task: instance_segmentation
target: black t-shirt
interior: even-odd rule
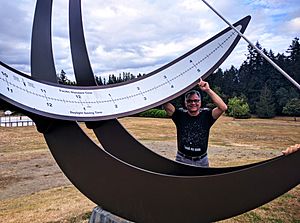
[[[183,153],[189,156],[201,156],[207,152],[209,133],[211,127],[215,121],[212,116],[212,110],[206,109],[201,109],[199,115],[193,116],[189,115],[187,111],[180,110],[176,109],[172,116],[172,119],[176,126],[177,130],[177,140],[178,150]]]

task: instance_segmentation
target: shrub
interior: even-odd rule
[[[151,109],[140,113],[138,116],[143,117],[161,118],[167,118],[168,116],[165,110],[157,109]]]
[[[239,97],[236,97],[229,99],[228,105],[228,109],[227,112],[229,116],[236,118],[249,118],[251,117],[250,112],[249,106],[248,104],[243,98]]]
[[[300,116],[300,99],[296,98],[294,98],[287,102],[287,103],[283,109],[282,113],[290,116],[294,116],[294,120],[296,121],[297,120],[296,117],[299,116]]]

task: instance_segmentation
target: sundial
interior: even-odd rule
[[[51,152],[61,169],[74,185],[87,197],[106,210],[132,221],[145,223],[186,222],[210,222],[229,218],[248,211],[272,200],[298,185],[300,181],[299,169],[300,157],[299,152],[286,156],[282,156],[248,165],[224,168],[207,168],[195,167],[178,163],[155,154],[135,140],[120,124],[116,118],[140,112],[164,103],[178,96],[194,86],[200,78],[205,79],[224,61],[238,43],[240,35],[230,26],[185,54],[140,79],[121,84],[102,87],[96,86],[88,57],[83,32],[80,0],[69,0],[70,34],[71,50],[75,74],[78,86],[64,86],[57,84],[51,44],[51,23],[52,1],[37,0],[32,36],[31,63],[32,73],[30,77],[1,62],[0,67],[0,98],[5,104],[23,112],[33,118],[44,137]],[[94,143],[78,125],[76,121],[86,121],[88,126],[93,129],[103,149]],[[235,28],[243,34],[250,20],[248,16],[233,24]]]

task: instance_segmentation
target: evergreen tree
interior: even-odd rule
[[[268,88],[266,85],[262,90],[260,96],[259,100],[256,104],[256,114],[261,118],[271,118],[275,116],[276,114],[275,110],[274,99],[272,95],[272,93]]]
[[[287,51],[288,55],[289,65],[289,73],[292,78],[297,82],[300,83],[300,47],[299,38],[295,38],[292,42]]]
[[[60,74],[58,76],[58,82],[61,84],[67,84],[68,80],[68,79],[64,70],[61,70]]]
[[[223,99],[236,96],[238,94],[237,92],[239,88],[239,84],[238,69],[233,66],[231,66],[229,70],[225,70],[224,73],[220,68],[219,73],[218,77],[219,76],[221,76],[217,79],[218,81],[215,87],[219,87],[220,88],[219,93],[221,93],[223,95]]]
[[[99,76],[95,76],[95,78],[97,85],[101,86],[104,85],[104,84],[101,77]]]
[[[117,79],[115,75],[113,73],[112,75],[112,81],[113,85],[115,83],[117,83]]]
[[[58,83],[66,85],[76,85],[76,82],[72,81],[68,79],[65,71],[63,70],[61,70],[61,72],[58,76],[57,74]]]
[[[262,56],[250,45],[249,44],[248,49],[249,54],[247,56],[247,60],[243,63],[241,67],[241,71],[239,73],[240,88],[246,96],[248,99],[249,104],[250,108],[251,111],[255,111],[255,105],[256,103],[259,99],[260,92],[263,87],[265,80],[266,75],[263,69],[263,64],[264,64]],[[261,45],[257,42],[256,45],[257,48],[261,49]]]
[[[115,75],[114,74],[110,74],[108,80],[107,84],[110,85],[108,84],[113,84],[117,83],[117,79]]]
[[[123,82],[123,80],[121,74],[122,73],[119,73],[119,77],[117,79],[117,83]]]
[[[227,86],[225,86],[223,81],[224,75],[224,73],[221,68],[218,68],[217,71],[212,74],[205,79],[205,81],[208,81],[211,87],[212,86],[218,87],[223,90]]]
[[[112,75],[110,74],[108,78],[108,80],[107,84],[110,85],[108,84],[113,84]]]
[[[282,87],[279,88],[279,89],[275,91],[275,98],[276,110],[276,114],[280,114],[279,115],[282,113],[282,109],[286,104],[289,100],[289,92],[286,88]]]

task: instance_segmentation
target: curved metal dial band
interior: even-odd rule
[[[61,86],[45,82],[38,81],[25,75],[23,75],[4,64],[0,62],[0,90],[1,88],[0,97],[5,100],[23,109],[34,113],[52,118],[68,120],[86,121],[101,120],[114,118],[133,114],[156,106],[172,99],[194,86],[195,82],[200,78],[210,73],[218,67],[225,59],[229,54],[240,38],[232,29],[228,28],[209,40],[174,61],[151,73],[144,78],[123,84],[106,87],[75,87]],[[246,25],[248,24],[250,17],[246,17],[236,25],[239,30],[244,31]]]

